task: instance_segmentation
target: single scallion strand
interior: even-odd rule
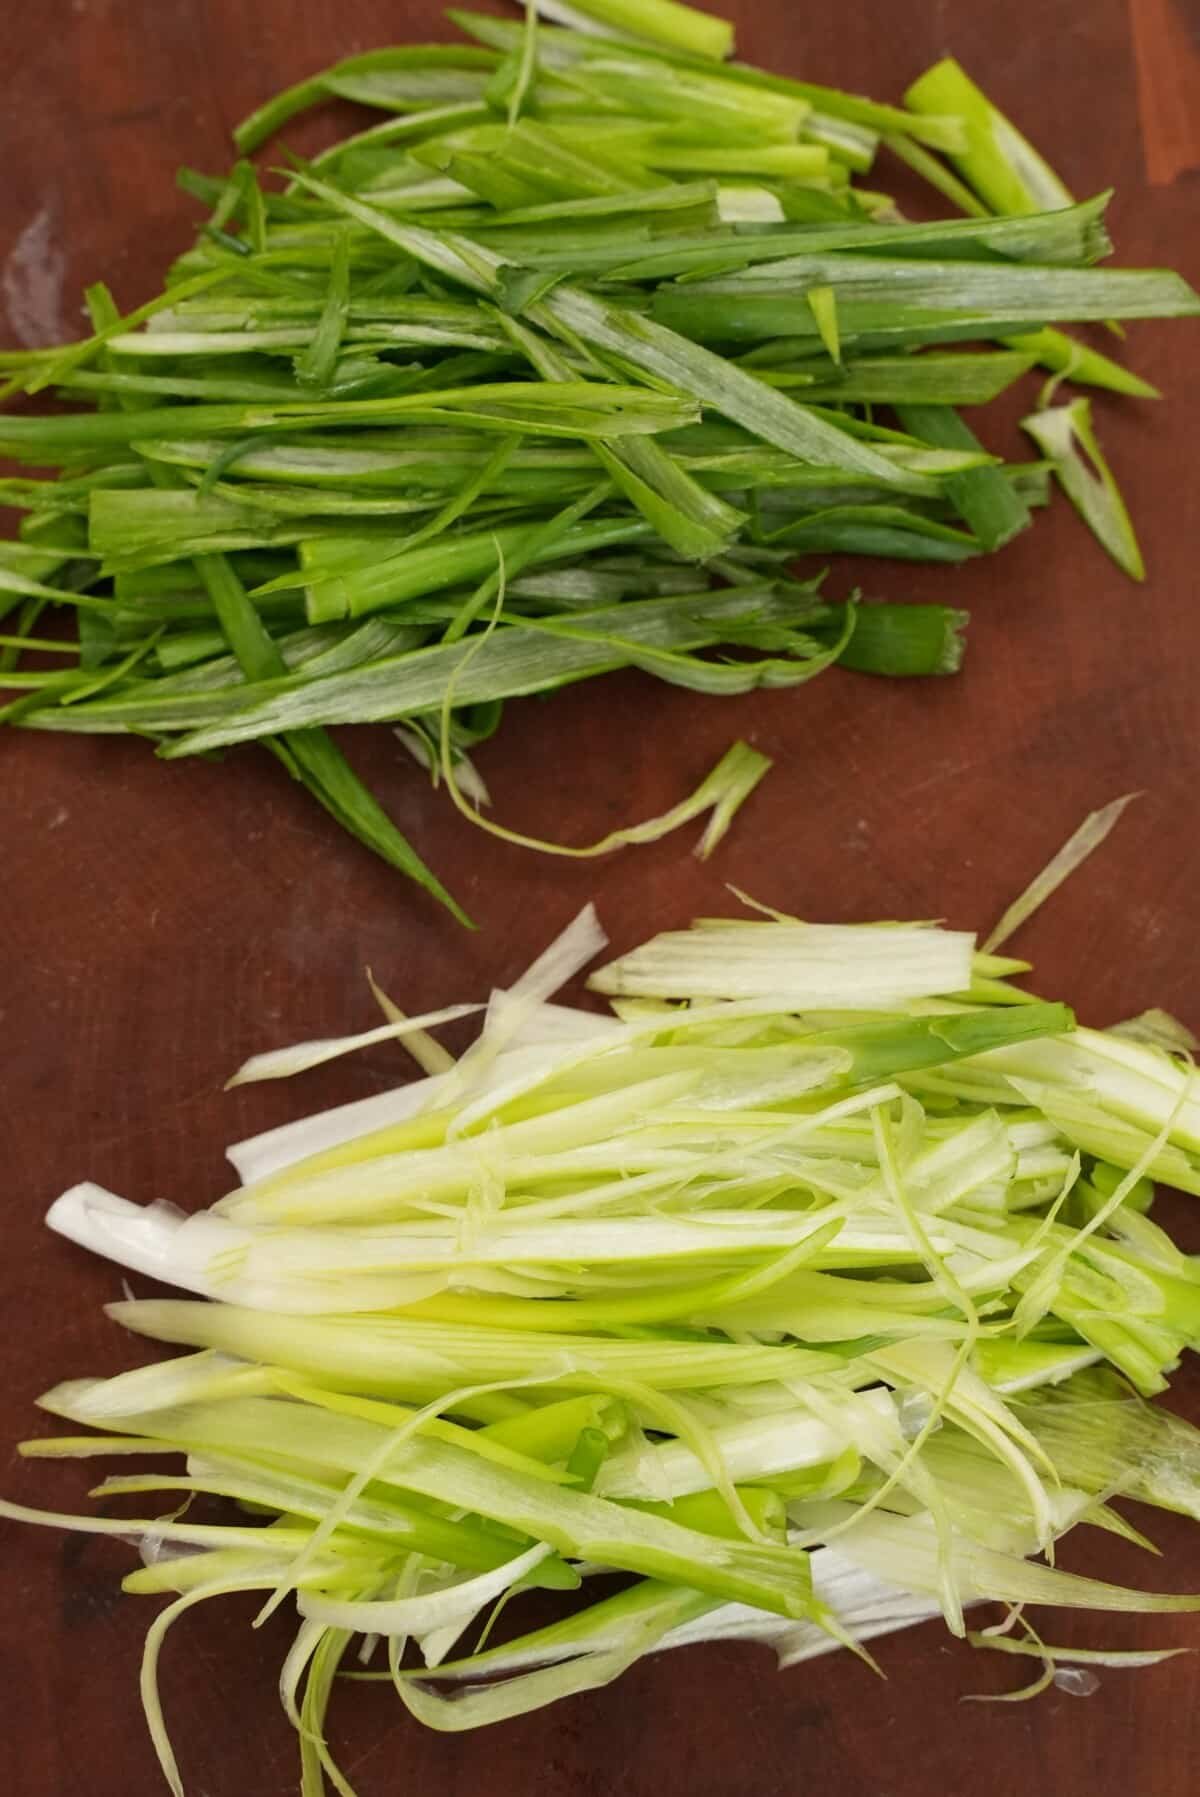
[[[297,378],[303,386],[321,389],[328,386],[334,371],[349,312],[349,238],[344,231],[335,239],[327,299],[316,331],[311,342],[296,362]]]
[[[1010,938],[1104,842],[1115,827],[1129,804],[1140,795],[1130,792],[1090,814],[1018,898],[1007,908],[983,945],[984,953],[992,953]]]
[[[599,29],[605,33],[718,60],[731,56],[735,37],[731,23],[720,17],[683,4],[678,0],[537,0],[538,10],[550,20],[585,30]]]
[[[1092,386],[1138,398],[1154,399],[1161,396],[1158,389],[1131,370],[1094,348],[1051,326],[1037,331],[1021,333],[1003,340],[1012,348],[1034,356],[1040,366],[1079,384]]]
[[[1115,561],[1133,580],[1145,579],[1145,566],[1134,528],[1113,473],[1103,455],[1092,423],[1090,401],[1080,398],[1066,405],[1040,411],[1023,420],[1022,426],[1050,462],[1056,477],[1086,524]]]
[[[918,141],[898,131],[884,139],[888,149],[946,199],[958,210],[970,216],[985,218],[989,216],[989,209],[945,164],[941,159]]]
[[[918,114],[952,113],[963,121],[967,138],[966,148],[949,152],[949,158],[990,210],[999,214],[1037,213],[1073,205],[1073,196],[1046,161],[1010,120],[992,103],[954,58],[946,57],[927,71],[905,91],[905,105]]]

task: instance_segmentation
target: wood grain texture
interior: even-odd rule
[[[967,671],[952,683],[891,685],[835,673],[802,691],[710,702],[629,675],[516,708],[479,760],[503,817],[517,827],[581,840],[666,805],[743,733],[779,761],[718,858],[702,869],[680,839],[585,867],[549,862],[476,836],[413,771],[386,730],[343,733],[349,753],[484,926],[468,936],[330,827],[260,752],[239,752],[221,765],[157,764],[142,743],[11,735],[0,742],[0,894],[7,937],[0,1001],[6,1051],[0,1440],[42,1429],[32,1399],[54,1379],[118,1369],[142,1352],[99,1315],[120,1276],[44,1233],[40,1217],[55,1192],[86,1173],[138,1198],[204,1204],[226,1185],[222,1144],[287,1116],[382,1087],[403,1063],[385,1051],[282,1088],[220,1093],[222,1078],[251,1048],[368,1023],[364,962],[412,1009],[475,993],[513,974],[592,895],[618,946],[726,903],[725,880],[818,919],[938,915],[984,927],[1089,809],[1132,787],[1146,791],[1102,856],[1026,934],[1043,986],[1102,1023],[1157,1002],[1200,1024],[1200,958],[1195,927],[1200,778],[1194,428],[1200,409],[1200,356],[1194,327],[1137,326],[1130,358],[1170,395],[1157,407],[1098,399],[1097,420],[1142,532],[1151,580],[1138,590],[1105,561],[1064,504],[1000,556],[966,569],[838,568],[831,587],[966,604],[974,611]],[[884,1646],[885,1684],[842,1655],[779,1677],[759,1649],[710,1649],[651,1663],[632,1681],[472,1739],[423,1735],[377,1687],[347,1688],[333,1708],[333,1742],[364,1797],[413,1789],[453,1797],[793,1797],[916,1797],[964,1791],[1193,1797],[1200,1757],[1196,1662],[1186,1657],[1142,1674],[1109,1672],[1089,1702],[1055,1693],[1021,1709],[959,1704],[961,1694],[1013,1688],[1021,1673],[928,1627]],[[443,31],[430,0],[53,0],[7,9],[0,143],[0,329],[9,341],[74,334],[82,282],[103,274],[126,305],[147,296],[191,227],[171,180],[176,164],[220,165],[230,125],[265,94],[343,53]],[[1034,133],[1078,192],[1119,185],[1113,223],[1124,262],[1176,262],[1198,279],[1195,176],[1144,186],[1137,80],[1125,0],[932,0],[829,8],[745,0],[735,6],[744,54],[789,72],[890,97],[948,48]],[[0,1527],[0,1680],[10,1699],[0,1742],[0,1789],[25,1797],[148,1797],[160,1787],[135,1695],[145,1601],[117,1599],[127,1548]],[[294,1742],[274,1700],[285,1622],[251,1634],[247,1605],[189,1617],[165,1652],[163,1687],[189,1791],[211,1797],[271,1797],[296,1790]],[[1200,1530],[1156,1515],[1150,1527],[1169,1557],[1153,1564],[1106,1536],[1069,1548],[1069,1565],[1172,1589],[1200,1589]],[[1050,1639],[1129,1646],[1200,1641],[1198,1623],[1063,1618],[1049,1625]],[[0,1490],[67,1509],[83,1500],[87,1470],[23,1464],[6,1449]],[[1171,1224],[1200,1249],[1195,1202],[1163,1205]],[[1196,1417],[1200,1384],[1193,1368],[1180,1377],[1176,1402]]]
[[[1200,174],[1200,11],[1192,0],[1130,0],[1130,22],[1137,69],[1139,102],[1147,179],[1154,185],[1170,183],[1182,174]]]

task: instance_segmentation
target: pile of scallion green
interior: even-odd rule
[[[1171,271],[1106,270],[1105,194],[1080,203],[953,61],[936,65],[894,107],[730,63],[731,28],[669,0],[529,0],[524,23],[455,11],[469,44],[382,49],[353,57],[269,101],[236,134],[245,159],[303,110],[336,97],[376,107],[385,120],[337,144],[268,185],[244,158],[227,178],[181,177],[210,214],[158,297],[123,317],[102,284],[87,295],[95,332],[85,343],[0,356],[5,397],[52,392],[93,410],[0,419],[0,453],[60,475],[0,481],[0,503],[25,510],[20,540],[0,546],[0,606],[17,614],[0,643],[1,718],[36,729],[140,733],[173,758],[261,741],[342,825],[457,911],[457,905],[345,762],[326,727],[385,719],[470,813],[487,796],[467,757],[511,699],[628,665],[706,693],[802,683],[834,662],[881,674],[943,674],[958,665],[963,614],[947,606],[833,604],[787,570],[798,555],[850,553],[952,563],[998,548],[1028,524],[1054,473],[1120,565],[1140,577],[1141,553],[1081,398],[1028,419],[1038,459],[1010,466],[984,451],[958,409],[985,405],[1033,368],[1131,396],[1153,388],[1055,324],[1171,317],[1200,311],[1196,294]],[[965,216],[912,224],[867,179],[882,143]],[[739,749],[683,812],[721,805],[726,819],[766,764]],[[38,630],[63,605],[78,617],[77,646]]]
[[[159,1649],[177,1616],[207,1598],[248,1591],[301,1612],[280,1688],[300,1743],[305,1797],[351,1790],[327,1746],[324,1715],[339,1673],[386,1681],[413,1715],[440,1730],[466,1730],[610,1682],[646,1654],[709,1639],[770,1642],[785,1666],[840,1645],[853,1646],[941,1612],[953,1634],[1034,1659],[1039,1690],[1072,1661],[1146,1665],[1170,1652],[1072,1651],[1045,1642],[1024,1606],[1155,1612],[1200,1610],[1200,1597],[1159,1595],[1078,1576],[1055,1564],[1055,1545],[1078,1524],[1150,1545],[1110,1500],[1117,1495],[1200,1518],[1200,1431],[1147,1401],[1200,1338],[1200,1269],[1150,1216],[1154,1178],[1200,1195],[1200,1102],[1186,1030],[1162,1011],[1100,1031],[1009,983],[1028,964],[975,950],[974,936],[927,925],[812,926],[787,918],[706,921],[653,940],[592,976],[610,1017],[552,1002],[606,942],[590,907],[512,988],[492,994],[478,1040],[456,1061],[428,1032],[465,1008],[405,1019],[379,995],[390,1022],[364,1035],[255,1056],[238,1078],[279,1078],[383,1038],[404,1040],[427,1072],[423,1080],[242,1142],[229,1152],[243,1184],[205,1213],[133,1205],[92,1184],[72,1188],[50,1210],[51,1227],[125,1266],[198,1295],[112,1304],[123,1328],[197,1351],[109,1378],[60,1384],[40,1401],[53,1416],[94,1431],[26,1441],[26,1456],[162,1455],[164,1468],[106,1478],[94,1496],[149,1498],[140,1518],[62,1516],[0,1502],[3,1517],[141,1540],[145,1565],[124,1580],[127,1591],[171,1595],[146,1638],[142,1698],[168,1784],[183,1791],[156,1690]],[[1090,824],[1007,918],[1011,928],[1100,835],[1116,808]],[[521,1630],[522,1594],[540,1588],[579,1593],[564,1620]],[[967,1612],[985,1600],[1012,1606],[1004,1627],[971,1630]],[[187,1513],[197,1493],[245,1507],[213,1522]]]

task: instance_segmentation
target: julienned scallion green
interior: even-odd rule
[[[110,1305],[125,1330],[191,1351],[110,1377],[66,1382],[40,1401],[69,1431],[22,1444],[36,1458],[140,1457],[95,1487],[106,1513],[79,1517],[0,1503],[8,1519],[142,1539],[144,1560],[125,1590],[169,1598],[146,1637],[142,1699],[168,1785],[184,1791],[157,1691],[157,1660],[166,1632],[188,1606],[239,1591],[300,1612],[280,1691],[300,1741],[304,1797],[353,1792],[327,1744],[326,1714],[338,1673],[384,1682],[419,1721],[453,1732],[518,1715],[618,1678],[644,1655],[716,1639],[769,1642],[783,1666],[941,1614],[953,1634],[1040,1662],[1030,1696],[1067,1664],[1149,1665],[1179,1648],[1121,1650],[1050,1647],[1027,1606],[1166,1613],[1200,1610],[1200,1596],[1168,1596],[1078,1576],[1060,1543],[1078,1525],[1150,1545],[1114,1496],[1200,1519],[1200,1431],[1150,1402],[1200,1336],[1200,1268],[1150,1215],[1154,1177],[1200,1194],[1200,1100],[1186,1028],[1161,1011],[1103,1031],[1009,983],[1028,964],[976,948],[971,934],[924,925],[817,926],[788,918],[699,920],[603,965],[590,981],[613,1005],[608,1017],[550,1002],[606,945],[590,906],[513,987],[492,995],[477,1042],[456,1062],[429,1032],[476,1006],[406,1017],[375,987],[387,1022],[358,1036],[264,1051],[236,1079],[282,1078],[385,1039],[405,1042],[427,1073],[417,1082],[268,1132],[229,1149],[241,1183],[206,1212],[132,1204],[92,1184],[65,1192],[47,1218],[58,1233],[191,1294]],[[1094,814],[1001,919],[1000,942],[1105,838],[1127,800]],[[533,1627],[525,1595],[533,1587],[569,1594],[559,1620]],[[1008,1607],[1001,1629],[967,1626],[985,1601]],[[227,1501],[213,1522],[187,1510],[198,1493]],[[508,1605],[503,1645],[488,1643],[497,1604]]]
[[[669,0],[536,0],[520,22],[457,11],[463,42],[367,51],[274,97],[236,133],[244,159],[308,108],[334,98],[370,105],[383,117],[304,164],[277,149],[260,170],[241,159],[223,180],[184,171],[182,185],[208,215],[159,296],[123,316],[103,285],[88,292],[94,335],[68,347],[0,354],[4,395],[62,396],[77,409],[0,414],[0,454],[46,473],[0,480],[0,502],[24,512],[19,541],[0,546],[0,718],[29,728],[142,733],[173,758],[261,741],[351,833],[463,913],[348,766],[328,726],[384,720],[454,797],[486,794],[469,752],[498,726],[504,701],[626,666],[710,694],[803,683],[835,662],[874,674],[933,675],[958,667],[964,616],[950,605],[832,603],[788,570],[798,556],[847,553],[954,564],[999,547],[1028,524],[1056,478],[1121,567],[1140,578],[1142,555],[1084,399],[1036,412],[1027,423],[1038,459],[1006,466],[958,412],[986,405],[1033,369],[1134,396],[1154,391],[1057,325],[1195,314],[1198,298],[1170,271],[1106,269],[1105,194],[1079,203],[956,64],[944,61],[913,85],[903,109],[738,64],[726,22]],[[619,837],[637,841],[715,806],[710,847],[767,764],[739,745],[689,801]],[[886,141],[964,216],[905,221],[877,185],[875,153]],[[78,623],[74,653],[61,637],[64,617]]]

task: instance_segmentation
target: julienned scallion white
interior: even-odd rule
[[[974,936],[928,924],[812,925],[778,915],[701,921],[616,957],[591,975],[613,1015],[554,1001],[608,946],[589,906],[508,990],[407,1018],[372,980],[384,1026],[252,1057],[236,1078],[276,1078],[394,1038],[429,1072],[412,1083],[272,1131],[229,1150],[241,1183],[203,1213],[132,1203],[89,1183],[64,1193],[47,1218],[57,1232],[193,1296],[117,1302],[109,1312],[125,1329],[190,1351],[113,1377],[61,1384],[41,1400],[52,1415],[93,1431],[24,1443],[39,1458],[151,1450],[163,1470],[107,1478],[103,1496],[147,1499],[141,1522],[0,1508],[12,1518],[142,1538],[144,1563],[126,1589],[175,1595],[149,1634],[142,1694],[170,1788],[183,1790],[156,1694],[157,1651],[177,1614],[210,1596],[253,1589],[268,1609],[294,1598],[300,1627],[282,1675],[284,1705],[300,1732],[305,1797],[339,1780],[322,1733],[333,1678],[356,1637],[415,1717],[441,1730],[468,1729],[616,1679],[644,1654],[720,1638],[769,1642],[783,1666],[941,1614],[954,1634],[1040,1660],[1039,1689],[1072,1657],[1032,1633],[968,1631],[967,1611],[982,1602],[1170,1612],[1200,1608],[1200,1599],[1127,1590],[1065,1571],[1055,1545],[1077,1525],[1145,1539],[1109,1502],[1119,1493],[1200,1519],[1200,1430],[1146,1403],[1200,1338],[1200,1270],[1150,1217],[1151,1175],[1200,1194],[1200,1110],[1183,1027],[1162,1011],[1101,1032],[1010,983],[1026,963],[976,951]],[[531,1586],[579,1592],[561,1621],[489,1646],[487,1616]],[[1005,918],[1013,928],[1107,832],[1106,812],[1068,845]],[[223,1524],[194,1523],[177,1504],[199,1492],[253,1508]],[[482,1011],[477,1040],[456,1060],[428,1032]],[[608,1570],[635,1577],[626,1590],[587,1601],[592,1578]],[[1092,1655],[1111,1666],[1154,1662],[1116,1647]]]

